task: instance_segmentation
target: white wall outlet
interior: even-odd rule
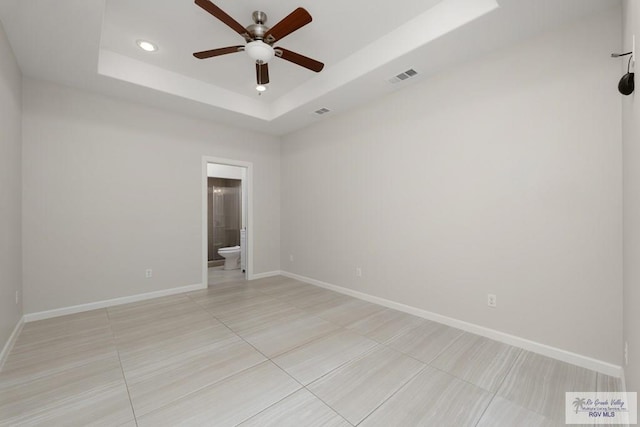
[[[497,298],[495,294],[488,294],[487,297],[487,305],[490,307],[497,307]]]
[[[294,261],[294,257],[293,254],[290,254],[289,257],[289,261],[292,262]]]
[[[19,292],[17,289],[15,292],[15,304],[18,305],[19,303]]]
[[[145,272],[145,278],[152,278],[153,274],[153,273],[152,269],[146,269]]]
[[[624,348],[624,362],[626,367],[628,364],[628,355],[629,357],[628,350],[628,342],[625,341]]]
[[[362,269],[363,268],[357,267],[355,271],[356,276],[358,277],[362,277]]]

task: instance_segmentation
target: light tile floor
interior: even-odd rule
[[[564,391],[618,390],[619,380],[445,326],[283,277],[275,277],[249,282],[224,278],[205,290],[25,324],[0,376],[0,425],[41,425],[170,426],[174,425],[253,426],[547,426],[564,425]]]
[[[208,286],[241,280],[245,280],[245,273],[239,269],[231,270],[224,270],[222,265],[215,267],[208,267]]]

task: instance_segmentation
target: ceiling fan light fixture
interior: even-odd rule
[[[137,40],[136,43],[141,49],[147,52],[154,52],[158,50],[158,48],[155,44],[145,40]]]
[[[268,63],[274,56],[274,51],[273,47],[267,44],[260,40],[256,40],[246,44],[245,50],[250,58],[255,61],[260,61],[264,64]]]
[[[246,28],[209,0],[195,0],[195,4],[239,34],[247,42],[244,46],[238,45],[196,52],[192,55],[198,59],[205,59],[244,51],[253,60],[256,71],[256,89],[259,95],[266,91],[269,81],[269,61],[277,57],[315,72],[319,72],[323,69],[324,64],[313,59],[278,46],[274,47],[274,43],[312,22],[312,17],[304,8],[299,7],[270,28],[266,26],[267,16],[264,12],[258,11],[253,12],[253,23]]]

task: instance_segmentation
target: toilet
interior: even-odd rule
[[[240,268],[240,262],[241,246],[235,246],[231,247],[220,248],[218,251],[218,254],[225,258],[224,270],[232,270]]]

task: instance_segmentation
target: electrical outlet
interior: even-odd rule
[[[628,355],[629,357],[628,350],[628,342],[625,341],[624,350],[624,362],[626,367],[628,364]]]
[[[487,297],[487,305],[494,308],[497,307],[497,298],[495,294],[488,294]]]
[[[358,277],[362,277],[362,269],[363,268],[357,267],[355,271],[356,276]]]
[[[19,303],[19,292],[17,289],[15,292],[15,304],[18,305]]]
[[[153,273],[152,269],[147,269],[145,272],[145,278],[152,278],[153,274]]]
[[[294,257],[293,254],[290,254],[289,257],[290,262],[293,262],[294,261]]]

